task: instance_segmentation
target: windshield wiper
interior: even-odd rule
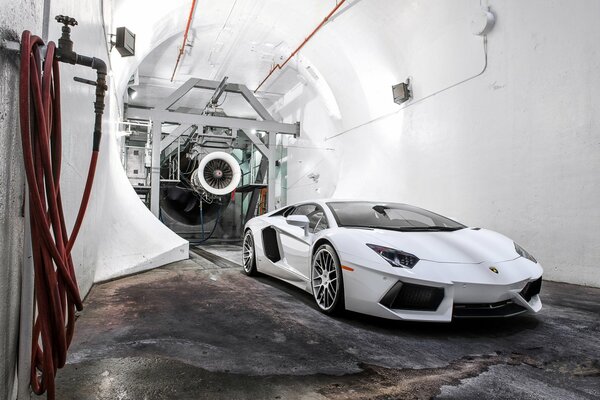
[[[399,227],[387,226],[367,225],[344,225],[341,227],[350,228],[371,229],[379,229],[386,230],[401,231],[403,231],[401,232],[413,230],[410,228]]]
[[[464,227],[457,227],[437,226],[427,226],[425,227],[417,227],[405,228],[406,230],[411,231],[454,231],[462,229],[464,229]]]
[[[456,227],[436,226],[414,227],[399,227],[387,226],[365,225],[346,225],[342,227],[349,228],[376,229],[390,230],[402,232],[429,231],[454,231],[464,229],[464,227]]]

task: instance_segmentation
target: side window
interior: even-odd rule
[[[298,207],[291,213],[294,215],[304,215],[308,217],[309,221],[309,232],[316,233],[329,227],[327,219],[323,210],[319,206],[312,204],[306,204]]]
[[[313,213],[309,217],[309,232],[316,233],[329,227],[324,211],[319,208]]]
[[[304,215],[308,217],[308,216],[316,210],[317,206],[312,204],[307,204],[296,207],[294,210],[291,214],[294,215]]]
[[[284,217],[288,215],[292,209],[292,207],[286,207],[271,215],[274,216],[284,216]]]

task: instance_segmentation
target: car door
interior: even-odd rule
[[[315,233],[328,227],[327,219],[323,210],[319,205],[313,204],[306,204],[296,207],[289,215],[304,215],[309,219],[308,236],[303,228],[287,224],[280,226],[280,240],[286,265],[303,280],[307,281],[310,276],[310,249]]]

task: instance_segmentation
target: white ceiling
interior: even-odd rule
[[[170,30],[177,32],[167,37],[157,36],[147,43],[148,53],[140,60],[137,72],[139,84],[133,87],[138,91],[138,97],[130,104],[151,106],[169,94],[190,77],[219,80],[228,75],[229,82],[246,84],[253,91],[264,78],[274,64],[283,62],[294,49],[318,24],[337,3],[332,0],[304,0],[300,2],[284,2],[276,0],[246,0],[198,1],[188,39],[188,44],[179,65],[173,83],[171,79],[181,44],[191,1],[174,0],[169,2],[169,6],[137,8],[136,12],[138,17],[156,26],[168,19]],[[258,95],[264,105],[268,107],[301,80],[294,67],[297,60],[293,60],[281,71],[275,72]],[[231,115],[254,118],[256,114],[240,96],[228,95],[223,105],[225,112]],[[183,100],[181,106],[203,108],[210,97],[211,92],[195,90]],[[134,2],[122,0],[116,2],[114,14],[115,24]],[[130,16],[126,21],[127,27],[135,23]],[[136,32],[138,38],[148,33]],[[157,20],[159,14],[165,17]]]

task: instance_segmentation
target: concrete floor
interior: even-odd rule
[[[310,295],[266,276],[247,278],[236,264],[240,248],[223,245],[205,247],[190,259],[148,272],[96,286],[85,301],[85,308],[78,322],[67,366],[58,373],[58,399],[65,399],[369,399],[600,399],[600,290],[545,281],[542,290],[544,308],[541,314],[502,320],[473,320],[442,324],[394,322],[351,313],[334,318],[323,315],[314,306]]]

